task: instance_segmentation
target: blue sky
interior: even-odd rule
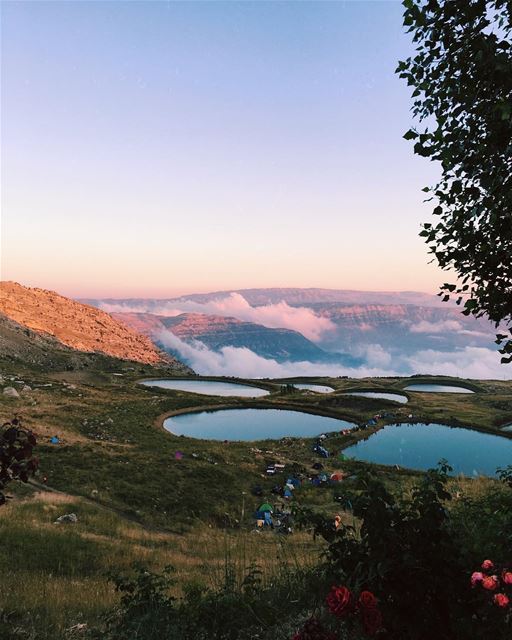
[[[401,137],[410,124],[410,90],[393,74],[398,60],[409,54],[411,45],[402,28],[400,2],[3,2],[2,13],[2,278],[54,289],[69,295],[158,295],[257,286],[303,286],[434,291],[444,276],[431,264],[418,233],[420,222],[429,219],[429,208],[422,204],[422,187],[436,180],[437,167],[413,156],[411,145]]]

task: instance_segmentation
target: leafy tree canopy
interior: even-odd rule
[[[414,141],[414,153],[441,162],[442,174],[438,184],[424,189],[435,203],[436,223],[425,223],[421,232],[440,266],[455,273],[457,282],[442,284],[441,293],[446,301],[453,295],[465,315],[488,316],[500,329],[497,338],[503,362],[512,362],[512,0],[404,0],[404,25],[412,35],[417,55],[399,63],[396,73],[414,88],[412,110],[420,125],[408,131],[404,137]]]

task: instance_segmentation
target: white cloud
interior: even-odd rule
[[[511,379],[512,369],[500,364],[500,357],[497,352],[487,348],[469,347],[455,352],[443,352],[432,350],[423,350],[408,356],[395,356],[386,351],[381,345],[368,345],[365,354],[366,363],[362,366],[354,368],[333,364],[319,364],[308,362],[289,362],[279,363],[275,360],[263,358],[247,348],[225,347],[216,353],[200,342],[186,343],[170,332],[164,331],[158,337],[159,341],[166,347],[176,351],[200,375],[223,375],[249,378],[307,376],[349,376],[355,378],[419,374],[445,375],[479,379]]]
[[[234,317],[240,320],[252,322],[271,328],[285,328],[297,331],[314,342],[319,341],[325,333],[336,330],[336,326],[330,319],[319,316],[310,309],[303,307],[292,307],[283,301],[278,303],[255,307],[251,306],[243,296],[237,293],[231,293],[230,295],[204,303],[200,303],[188,300],[182,300],[170,301],[156,306],[148,304],[132,306],[121,304],[112,304],[102,303],[101,308],[108,312],[144,312],[168,316],[174,316],[184,313],[198,313]]]
[[[410,331],[413,333],[434,333],[457,332],[461,332],[463,328],[460,322],[453,320],[445,320],[437,322],[421,321],[415,325],[410,326]]]

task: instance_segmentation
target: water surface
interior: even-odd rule
[[[320,393],[330,393],[334,391],[334,388],[325,385],[313,384],[295,384],[294,382],[293,386],[298,389],[305,390],[309,390],[314,391]]]
[[[497,467],[504,467],[512,463],[512,440],[500,436],[457,427],[451,427],[440,424],[417,424],[388,425],[367,438],[342,451],[346,456],[369,462],[392,465],[422,470],[433,468],[441,458],[447,459],[455,474],[462,473],[467,476],[485,475],[494,476]]]
[[[200,380],[182,380],[160,379],[158,380],[147,380],[140,383],[146,386],[152,386],[167,389],[184,391],[207,395],[217,396],[258,397],[264,396],[269,394],[268,390],[246,385],[228,382]]]
[[[422,392],[431,392],[450,393],[454,393],[471,394],[475,392],[467,388],[456,386],[445,385],[437,384],[412,384],[404,388],[404,390]]]
[[[164,428],[176,435],[183,435],[195,438],[218,440],[242,440],[246,441],[268,439],[278,439],[286,436],[297,437],[311,437],[330,432],[354,428],[354,424],[342,420],[290,410],[245,408],[239,409],[217,410],[183,414],[167,418],[164,422]]]
[[[348,392],[343,395],[359,396],[378,399],[382,399],[395,401],[401,403],[407,403],[409,399],[405,396],[400,394],[381,392]]]

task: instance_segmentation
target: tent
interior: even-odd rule
[[[288,479],[287,480],[287,484],[289,484],[294,485],[292,486],[296,488],[299,487],[301,485],[301,481],[297,478],[293,477]]]
[[[59,440],[58,436],[53,436],[50,440],[51,443],[54,444],[59,444],[60,440]]]
[[[373,418],[369,420],[368,423],[369,426],[375,426],[377,425],[377,421]]]
[[[283,495],[284,497],[289,499],[293,497],[292,491],[288,488],[285,488]]]
[[[263,502],[258,509],[258,511],[263,512],[271,512],[273,511],[273,507],[267,502]]]

